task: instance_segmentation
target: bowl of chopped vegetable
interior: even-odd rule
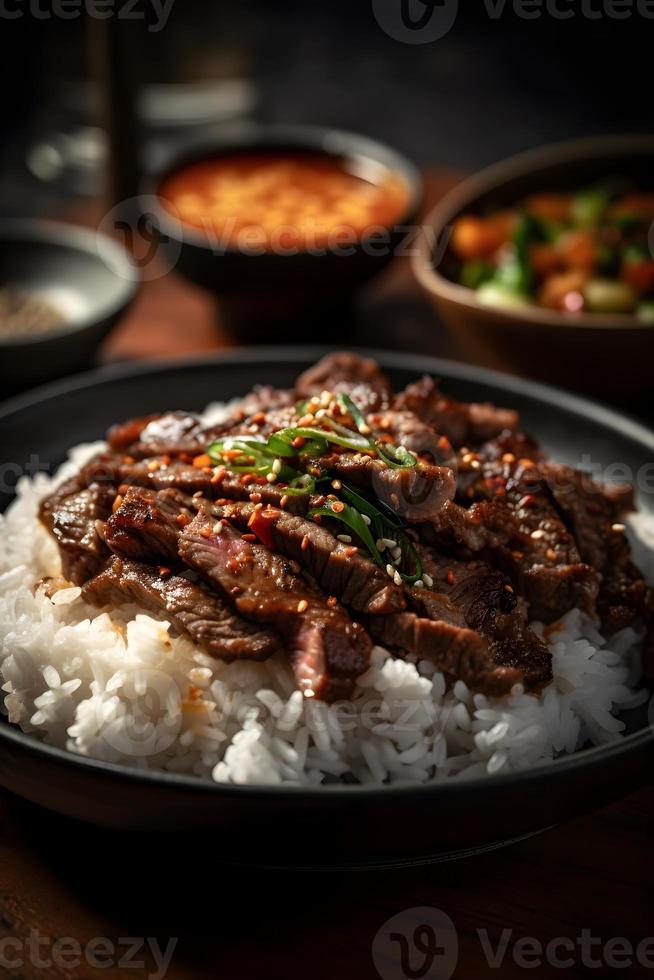
[[[89,367],[100,343],[130,305],[138,290],[133,264],[123,248],[105,235],[68,224],[25,219],[0,221],[0,384],[5,394]]]
[[[427,216],[414,259],[414,272],[442,320],[476,361],[595,392],[633,392],[651,386],[651,365],[654,354],[654,138],[650,136],[619,136],[569,142],[529,151],[488,168],[459,184]]]

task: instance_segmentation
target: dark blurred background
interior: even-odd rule
[[[351,128],[387,140],[423,164],[469,171],[524,148],[564,137],[652,128],[651,81],[654,22],[638,13],[637,2],[609,4],[607,0],[558,0],[558,10],[575,14],[564,20],[529,7],[530,20],[516,14],[515,5],[466,0],[448,34],[431,44],[406,44],[389,37],[376,20],[370,0],[312,0],[173,0],[166,23],[151,1],[132,5],[129,26],[133,48],[130,63],[143,86],[139,109],[148,126],[147,159],[165,145],[246,117],[265,122],[312,122]],[[45,0],[4,0],[0,17],[0,62],[5,75],[0,168],[0,206],[3,214],[47,213],[68,196],[97,190],[97,165],[102,153],[88,81],[94,72],[85,30],[84,0],[62,7]]]

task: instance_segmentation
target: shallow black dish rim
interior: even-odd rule
[[[556,781],[563,774],[597,767],[639,751],[654,750],[654,732],[648,726],[606,745],[588,748],[527,770],[484,777],[424,784],[393,786],[328,785],[317,787],[218,784],[196,777],[156,770],[147,770],[90,759],[46,744],[12,725],[3,718],[0,722],[0,744],[12,744],[35,756],[56,761],[83,771],[99,773],[118,780],[182,789],[197,796],[206,794],[272,800],[299,796],[313,803],[336,796],[345,799],[375,801],[393,797],[429,799],[477,794],[480,790],[494,788],[500,790],[518,786],[526,790],[531,784]],[[437,376],[502,387],[507,393],[524,394],[552,403],[605,425],[649,447],[654,455],[654,433],[637,420],[592,400],[561,389],[468,364],[419,355],[377,350],[350,348],[358,353],[388,362],[401,369],[431,373]],[[146,375],[234,364],[247,365],[263,360],[269,362],[303,361],[311,363],[333,348],[314,346],[237,348],[216,355],[140,362],[106,367],[47,384],[0,404],[0,421],[49,397],[60,396],[86,387]]]

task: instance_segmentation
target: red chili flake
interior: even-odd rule
[[[125,483],[123,483],[119,485],[118,489],[118,493],[121,495],[125,495],[129,489],[129,484]]]
[[[332,596],[329,596],[327,600],[327,606],[331,608],[333,608],[337,605],[338,601],[336,597]]]
[[[532,494],[525,494],[518,503],[518,509],[525,507],[531,506],[535,501],[535,496]]]
[[[242,475],[240,481],[242,485],[246,486],[252,483],[255,479],[255,475],[247,473]]]
[[[257,539],[256,535],[252,533],[245,533],[241,535],[242,539],[243,540],[249,542],[255,542]]]
[[[306,440],[302,436],[298,436],[293,439],[291,444],[294,449],[302,448],[304,445]]]
[[[264,476],[257,476],[254,481],[257,485],[261,486],[265,486],[267,483],[266,477]]]
[[[188,525],[191,521],[191,517],[186,513],[179,513],[176,518],[176,522],[180,527],[184,527]]]
[[[195,701],[201,699],[202,695],[201,689],[196,686],[192,684],[188,684],[188,700]]]
[[[301,550],[303,551],[307,550],[309,543],[309,539],[306,533],[303,537],[301,544]]]
[[[262,424],[265,420],[265,414],[262,410],[253,415],[252,418],[252,422],[255,424]]]
[[[438,440],[437,445],[440,450],[448,452],[451,451],[451,444],[449,440],[445,436],[441,436]]]
[[[456,577],[452,569],[449,569],[447,573],[447,580],[448,584],[452,585],[456,582]]]
[[[253,491],[249,496],[250,501],[256,504],[261,502],[262,498],[261,494],[257,491]]]
[[[208,527],[202,527],[199,532],[201,536],[205,538],[209,538],[211,535],[211,529]]]
[[[182,453],[181,453],[179,457],[180,461],[184,462],[185,463],[192,463],[192,458],[189,453],[184,452]]]
[[[555,561],[557,558],[557,554],[555,550],[549,547],[546,551],[546,555],[551,561]]]
[[[161,460],[162,464],[167,466],[170,465],[171,461],[171,456],[168,454],[163,454],[161,458]]]
[[[218,506],[227,506],[230,502],[228,498],[219,498],[216,502]]]
[[[341,513],[345,510],[345,504],[338,500],[337,500],[332,503],[332,509],[334,513]]]
[[[319,514],[315,514],[312,519],[314,523],[319,524],[321,523],[321,515]]]
[[[210,481],[212,484],[216,484],[222,481],[227,472],[226,467],[222,466],[216,469]]]
[[[289,498],[287,494],[284,494],[280,500],[280,504],[281,508],[283,508],[287,505]]]
[[[164,566],[160,566],[158,570],[161,577],[165,577],[170,575],[172,570],[168,567]]]
[[[127,455],[123,457],[123,460],[124,464],[129,465],[133,464],[136,460],[131,456]]]
[[[355,546],[351,546],[346,549],[346,553],[347,557],[352,557],[356,554],[358,553],[358,548]]]
[[[515,550],[511,552],[512,556],[516,561],[521,561],[524,557],[524,553],[518,550]]]

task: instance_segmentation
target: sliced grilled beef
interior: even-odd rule
[[[408,612],[386,617],[376,617],[370,620],[370,629],[373,636],[385,646],[413,654],[419,658],[431,661],[442,671],[453,678],[463,680],[472,690],[498,697],[509,693],[513,686],[524,681],[522,671],[509,666],[494,666],[486,640],[473,630],[453,625],[441,620],[435,621]]]
[[[463,625],[480,633],[487,639],[493,664],[517,668],[523,672],[525,684],[532,688],[549,682],[552,677],[551,656],[545,644],[528,626],[525,604],[516,594],[507,577],[484,562],[477,560],[464,562],[451,559],[421,545],[417,545],[424,572],[432,583],[430,587],[410,590],[412,607],[432,619],[443,619],[455,625]]]
[[[339,602],[327,599],[317,588],[297,575],[297,567],[256,541],[245,540],[240,532],[226,522],[216,524],[215,517],[200,513],[180,534],[179,553],[184,561],[224,594],[240,613],[259,622],[277,627],[288,645],[299,688],[307,695],[330,701],[351,695],[356,677],[368,668],[371,649],[371,642],[363,627],[351,620]]]
[[[339,541],[326,528],[311,521],[286,513],[280,509],[269,507],[256,510],[254,504],[234,504],[221,508],[224,515],[244,528],[250,523],[254,531],[277,552],[295,561],[312,576],[329,595],[338,597],[341,602],[359,612],[376,615],[402,611],[406,605],[402,592],[371,559],[352,546]]]
[[[157,493],[141,487],[129,487],[120,503],[106,522],[104,530],[105,541],[114,553],[139,561],[152,561],[161,562],[169,560],[176,564],[178,558],[177,540],[179,532],[185,523],[189,523],[195,513],[189,498],[177,490],[170,490]]]
[[[134,603],[149,611],[164,614],[179,632],[185,634],[209,655],[227,661],[239,659],[264,660],[281,650],[280,640],[274,631],[254,625],[238,616],[215,593],[181,576],[162,574],[150,566],[116,557],[111,558],[105,569],[85,584],[82,591],[85,600],[98,606]]]
[[[444,503],[455,496],[455,478],[451,468],[418,461],[415,467],[392,468],[382,461],[360,453],[344,452],[331,455],[309,463],[309,468],[317,473],[326,471],[345,481],[370,490],[405,520],[419,522],[435,520],[442,510]]]
[[[634,504],[630,488],[607,488],[596,482],[588,475],[563,465],[548,462],[540,465],[548,486],[577,544],[582,558],[600,572],[602,577],[598,602],[598,610],[607,626],[614,629],[631,624],[635,618],[651,619],[654,612],[654,594],[631,561],[629,545],[620,518]]]
[[[98,530],[101,523],[109,516],[116,493],[115,486],[105,483],[93,483],[86,486],[76,477],[64,484],[42,502],[39,517],[57,541],[61,557],[63,573],[68,580],[80,585],[97,573],[108,555],[108,550]]]
[[[461,460],[457,490],[461,500],[486,500],[488,505],[500,513],[507,512],[506,527],[518,527],[514,537],[507,543],[485,549],[484,556],[510,575],[515,586],[534,606],[535,615],[560,615],[576,605],[593,615],[599,588],[598,572],[582,559],[574,539],[563,521],[550,493],[540,462],[528,457],[518,457],[512,452],[503,453],[492,443],[481,448],[478,453],[468,455]]]
[[[319,395],[326,390],[333,393],[347,392],[363,413],[380,411],[389,406],[393,395],[390,383],[374,360],[345,352],[338,352],[326,356],[296,380],[296,394],[300,399]]]
[[[445,436],[455,447],[473,446],[490,439],[507,429],[512,430],[517,428],[519,419],[516,411],[500,408],[488,403],[464,403],[443,396],[432,377],[426,376],[418,381],[408,385],[402,393],[395,398],[393,407],[399,410],[408,410],[441,435]]]

